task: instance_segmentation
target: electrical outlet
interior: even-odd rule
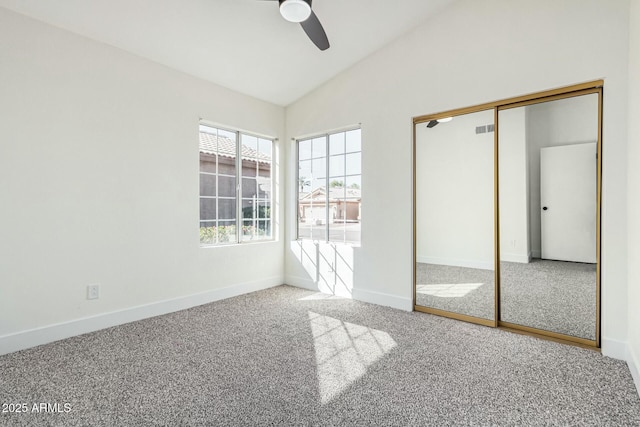
[[[87,298],[88,300],[99,299],[99,284],[92,284],[87,286]]]

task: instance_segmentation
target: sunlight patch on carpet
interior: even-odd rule
[[[466,296],[469,293],[481,287],[484,283],[463,283],[459,284],[439,284],[417,285],[416,288],[416,292],[422,294],[445,298],[458,298]]]
[[[380,359],[397,345],[388,333],[378,330],[328,317],[313,312],[309,312],[310,325],[314,340],[319,388],[322,404],[326,404],[335,398],[355,381],[362,377],[370,366]]]

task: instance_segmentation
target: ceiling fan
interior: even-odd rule
[[[327,36],[320,22],[311,7],[312,0],[277,0],[279,3],[279,10],[284,19],[291,22],[300,23],[304,31],[311,40],[319,49],[323,51],[329,48],[330,46]]]

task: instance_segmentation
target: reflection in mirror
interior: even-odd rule
[[[596,230],[597,194],[598,93],[594,93],[499,111],[499,155],[500,269],[501,321],[591,340],[596,340]]]
[[[494,110],[488,110],[456,116],[451,121],[435,120],[415,125],[416,219],[416,305],[488,320],[494,319],[494,136]]]

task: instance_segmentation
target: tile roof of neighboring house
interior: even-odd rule
[[[218,136],[210,133],[199,131],[199,149],[200,153],[215,155],[216,153],[216,141],[217,143],[217,154],[225,157],[236,158],[236,143],[229,138],[222,136]],[[253,160],[257,158],[260,163],[271,163],[271,157],[245,145],[242,145],[242,151],[241,155],[243,160]]]
[[[353,188],[346,188],[346,196],[344,187],[331,187],[329,190],[329,200],[332,201],[348,199],[359,200],[361,199],[361,190]],[[311,192],[304,194],[300,193],[299,202],[315,201],[324,202],[325,200],[326,191],[325,187],[320,187]]]

